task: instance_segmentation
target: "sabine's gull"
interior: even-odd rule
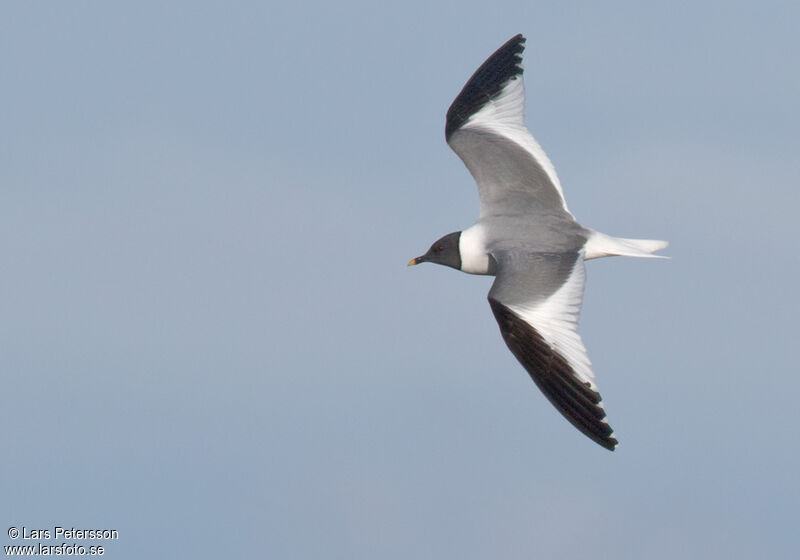
[[[478,186],[480,205],[479,218],[471,228],[449,234],[436,241],[425,254],[410,261],[408,266],[428,262],[445,265],[467,273],[496,276],[487,298],[505,343],[555,408],[580,431],[606,449],[613,450],[618,443],[607,420],[587,353],[577,329],[585,282],[584,260],[608,256],[655,257],[654,252],[667,246],[666,241],[614,238],[581,226],[569,211],[554,166],[524,124],[524,89],[521,62],[526,38],[518,34],[505,43],[478,68],[452,103],[446,115],[445,139],[469,170]]]

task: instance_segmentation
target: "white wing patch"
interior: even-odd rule
[[[554,166],[542,148],[524,124],[525,98],[524,82],[521,75],[510,80],[497,95],[485,104],[482,108],[467,119],[460,129],[484,129],[511,140],[527,151],[540,165],[559,193],[565,211],[569,212],[564,197],[563,191]]]
[[[577,330],[585,282],[585,271],[583,255],[581,252],[568,279],[558,290],[545,300],[529,305],[512,304],[507,306],[534,328],[568,363],[578,378],[584,382],[589,382],[592,390],[598,391],[588,355]]]

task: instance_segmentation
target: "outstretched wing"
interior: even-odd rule
[[[541,147],[524,125],[525,96],[521,63],[525,40],[521,34],[511,39],[486,60],[465,85],[448,110],[445,132],[447,142],[465,164],[479,186],[480,216],[526,214],[540,212],[569,214],[555,169]]]
[[[585,282],[585,271],[582,252],[562,253],[532,253],[520,251],[511,251],[493,255],[497,263],[497,276],[488,296],[491,307],[507,346],[528,372],[538,387],[566,419],[595,442],[612,451],[617,444],[605,413],[586,351],[577,329]]]

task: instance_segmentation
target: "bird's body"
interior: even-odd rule
[[[463,231],[449,234],[436,241],[426,254],[408,263],[435,262],[469,273],[497,276],[489,294],[489,302],[507,345],[550,401],[571,423],[600,445],[613,450],[617,443],[608,425],[586,351],[576,329],[585,285],[584,260],[605,256],[618,255],[651,257],[653,252],[668,245],[663,241],[613,238],[581,226],[567,208],[554,166],[524,124],[524,88],[520,63],[525,39],[519,34],[502,46],[474,73],[448,111],[445,132],[447,142],[465,164],[478,185],[481,212],[475,225]]]

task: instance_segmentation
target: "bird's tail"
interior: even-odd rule
[[[630,239],[613,237],[597,232],[592,232],[585,245],[585,260],[608,256],[624,256],[654,258],[668,258],[668,257],[652,254],[655,252],[668,246],[668,241],[654,240]]]

